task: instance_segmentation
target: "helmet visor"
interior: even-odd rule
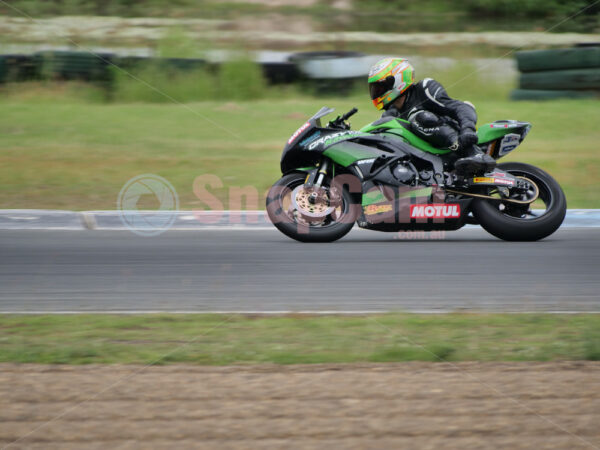
[[[371,99],[374,100],[383,96],[387,92],[393,89],[395,80],[394,76],[389,76],[381,81],[375,82],[369,84],[369,88]]]

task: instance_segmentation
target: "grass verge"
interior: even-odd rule
[[[0,362],[64,364],[113,363],[149,364],[187,363],[209,365],[272,363],[278,364],[419,361],[513,361],[600,360],[600,315],[498,314],[455,314],[443,315],[387,314],[362,317],[323,316],[250,317],[238,315],[109,315],[83,315],[42,315],[36,316],[0,315]]]

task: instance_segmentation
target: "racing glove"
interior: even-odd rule
[[[467,129],[462,131],[459,137],[459,144],[461,149],[466,149],[478,143],[478,136],[475,131],[470,129]]]

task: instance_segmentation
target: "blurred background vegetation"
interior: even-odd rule
[[[312,16],[328,30],[367,30],[385,32],[449,31],[518,30],[536,30],[545,29],[593,4],[592,0],[458,0],[450,2],[445,0],[364,0],[352,2],[336,0],[285,2],[270,1],[256,2],[205,0],[15,0],[8,3],[28,15],[35,17],[67,15],[88,15],[134,17],[152,17],[229,19],[245,15],[263,15],[267,13],[281,13],[290,16],[301,14]],[[598,17],[600,4],[595,4],[563,25],[559,31],[597,32],[600,25]],[[0,14],[19,15],[16,11],[4,5],[0,5]]]

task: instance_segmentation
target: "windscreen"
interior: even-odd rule
[[[335,109],[323,106],[315,115],[313,115],[308,121],[315,120],[317,127],[321,127],[321,123],[320,118],[329,114],[335,111]]]

